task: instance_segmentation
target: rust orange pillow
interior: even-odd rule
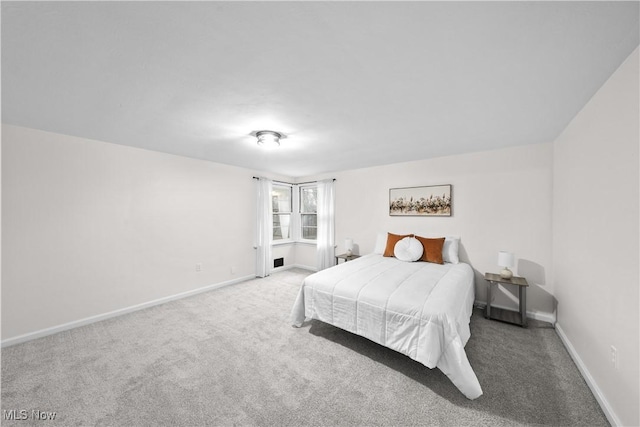
[[[419,261],[424,261],[433,263],[444,264],[442,253],[445,238],[428,238],[417,236],[414,237],[422,243],[424,250],[422,257]]]
[[[388,233],[386,247],[383,256],[386,257],[394,257],[394,249],[397,242],[406,237],[413,237],[413,234],[405,235],[397,235],[390,233]]]

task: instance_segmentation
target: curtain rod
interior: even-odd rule
[[[307,184],[316,183],[319,181],[311,181],[299,183],[292,183],[281,181],[276,180],[272,180],[272,182],[290,185],[302,185]],[[260,179],[260,177],[253,176],[253,179]],[[336,181],[335,177],[332,181]]]

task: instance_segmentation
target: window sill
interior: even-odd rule
[[[285,240],[287,241],[274,241],[270,244],[273,246],[293,245],[294,244],[298,245],[298,244],[302,245],[313,246],[317,246],[317,242],[315,241],[310,241],[308,240],[304,241],[298,240],[300,241],[289,240]]]

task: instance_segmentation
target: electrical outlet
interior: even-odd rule
[[[611,358],[611,363],[614,368],[614,369],[618,369],[618,355],[616,347],[613,346],[613,344],[610,348]]]
[[[236,273],[236,269],[235,266],[231,266],[230,270],[231,274],[235,274]]]
[[[200,272],[202,269],[202,264],[200,263],[196,263],[195,266],[195,270],[196,272]]]

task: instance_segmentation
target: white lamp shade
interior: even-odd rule
[[[515,264],[514,259],[514,254],[509,252],[504,251],[500,251],[498,257],[498,265],[504,267],[514,267]]]
[[[345,240],[345,249],[348,250],[353,250],[353,239],[349,238],[348,238],[346,239]]]

